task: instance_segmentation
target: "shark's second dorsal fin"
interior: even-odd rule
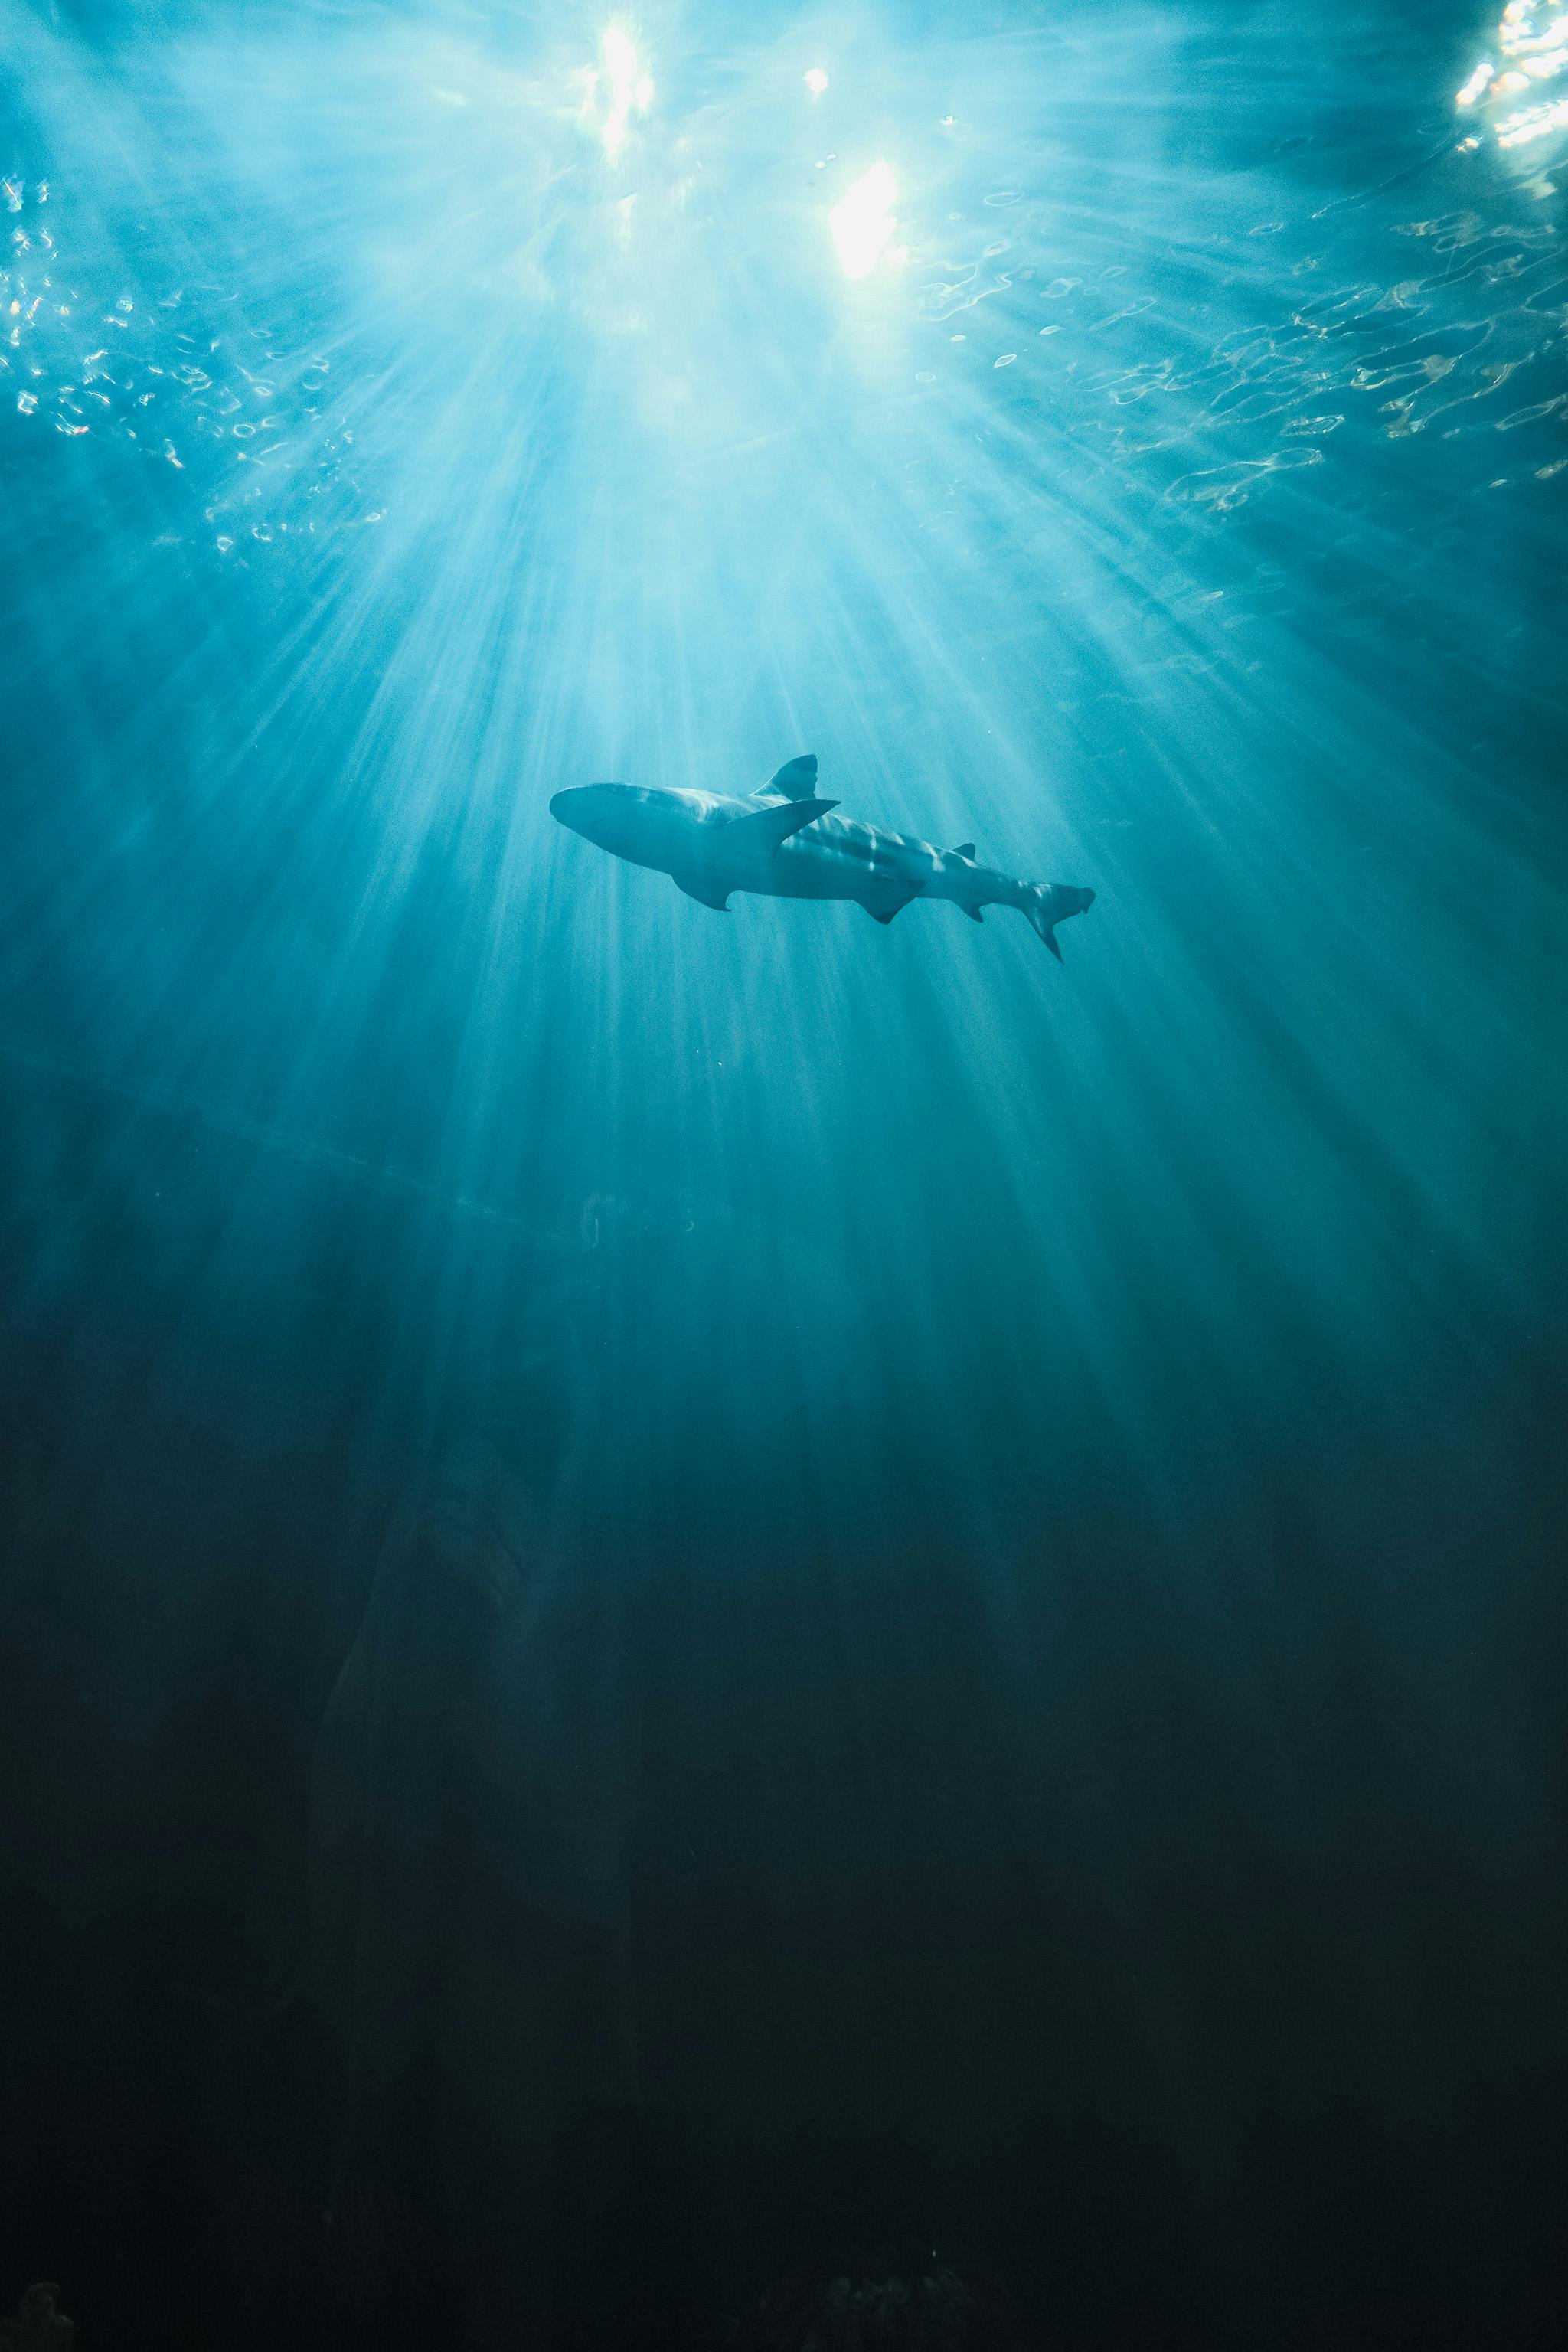
[[[767,783],[758,788],[751,796],[758,800],[781,799],[795,801],[816,793],[818,764],[816,754],[805,754],[787,761]]]
[[[976,853],[976,845],[973,842],[969,842],[958,845],[953,854],[961,857],[968,859],[973,859]]]
[[[755,845],[770,856],[783,842],[838,805],[837,801],[810,798],[774,803],[732,820],[728,834],[741,845]]]

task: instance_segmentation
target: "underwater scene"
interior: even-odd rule
[[[9,2352],[1371,2352],[1559,2345],[1568,2305],[1564,1520],[1567,1496],[1568,11],[1526,0],[0,0],[0,2315]]]

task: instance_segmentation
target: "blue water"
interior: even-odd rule
[[[813,2243],[895,2226],[965,2238],[1073,2341],[1301,2346],[1544,2341],[1558,2013],[1563,1289],[1563,540],[1568,515],[1568,77],[1543,12],[1389,5],[640,9],[431,5],[0,5],[0,487],[5,823],[0,960],[19,1877],[47,1955],[145,1927],[125,1965],[16,1963],[37,2050],[96,2049],[127,1983],[241,1988],[285,1975],[312,1741],[409,1482],[482,1440],[532,1494],[556,1618],[586,1624],[636,1919],[645,2110],[679,2189],[643,2228],[660,2310],[700,2332]],[[744,793],[805,751],[845,814],[1098,894],[1054,963],[1021,920],[737,898],[724,918],[551,822],[552,793],[600,777]],[[79,2056],[52,2161],[15,2185],[17,2273],[85,2279],[94,2342],[127,2344],[195,2198],[188,2150],[79,2176],[105,2070]],[[136,2147],[199,2029],[160,2026],[112,2145]],[[163,1822],[158,1896],[105,1862],[124,1808]],[[201,2273],[207,2326],[259,2258],[243,2228]],[[132,2197],[139,2253],[114,2253],[105,2215]]]

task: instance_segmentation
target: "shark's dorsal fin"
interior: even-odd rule
[[[729,833],[738,846],[756,845],[771,855],[785,840],[838,805],[837,801],[808,798],[773,803],[731,821]]]
[[[973,860],[976,853],[976,845],[973,842],[969,842],[958,845],[953,854],[961,857]]]
[[[767,783],[758,788],[751,797],[760,800],[780,798],[792,801],[816,794],[818,763],[816,754],[805,754],[787,761]]]

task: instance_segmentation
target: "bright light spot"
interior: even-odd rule
[[[829,225],[844,273],[854,280],[869,273],[887,246],[897,225],[891,208],[898,193],[892,173],[885,162],[879,162],[850,187],[846,196],[829,215]]]
[[[1497,112],[1498,103],[1536,85],[1556,79],[1568,70],[1568,15],[1557,14],[1549,24],[1540,26],[1534,0],[1509,0],[1498,29],[1497,45],[1504,59],[1512,61],[1498,73],[1490,58],[1482,61],[1455,96],[1458,108],[1468,109],[1483,102],[1491,112],[1491,129],[1500,147],[1515,147],[1568,127],[1568,100],[1562,100]]]
[[[645,113],[653,100],[654,85],[650,76],[639,73],[636,47],[622,27],[612,25],[602,34],[600,47],[605,74],[590,68],[584,74],[585,91],[583,116],[592,118],[598,100],[601,79],[607,81],[607,96],[599,131],[606,153],[613,159],[624,145],[632,112]]]
[[[1559,129],[1568,128],[1568,98],[1551,104],[1522,110],[1506,118],[1496,126],[1499,147],[1508,148],[1527,143]]]
[[[828,77],[822,69],[814,68],[806,72],[804,77],[805,84],[814,98],[820,97],[828,86]]]

